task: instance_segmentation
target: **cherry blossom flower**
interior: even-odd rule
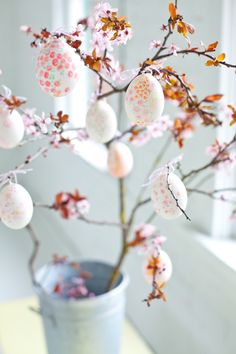
[[[90,206],[88,201],[86,197],[80,195],[79,191],[77,189],[74,193],[70,193],[62,192],[57,194],[55,198],[54,204],[52,206],[53,209],[58,210],[63,219],[75,219],[79,218],[83,216],[89,212]]]
[[[176,52],[180,50],[180,48],[176,46],[176,45],[172,43],[169,48],[169,53],[174,54],[172,55],[177,56],[178,53]]]
[[[147,127],[147,129],[150,134],[152,138],[157,138],[163,136],[163,134],[166,130],[167,131],[173,127],[173,122],[168,115],[162,115],[160,119],[151,125]]]
[[[149,50],[156,49],[160,48],[161,46],[161,41],[159,40],[153,40],[150,42],[149,49]]]
[[[95,7],[94,14],[95,20],[95,24],[93,29],[92,40],[93,45],[98,53],[100,53],[106,49],[107,51],[111,51],[113,45],[118,45],[125,44],[132,36],[131,25],[126,21],[125,17],[118,16],[117,8],[112,8],[110,4],[106,2],[97,4]]]
[[[157,231],[155,226],[151,224],[143,223],[142,223],[135,228],[134,233],[134,239],[128,243],[129,248],[130,247],[139,247],[139,253],[141,254],[145,253],[154,252],[154,250],[159,249],[166,240],[166,238]]]
[[[225,150],[224,149],[226,145],[225,143],[221,143],[218,139],[213,144],[207,147],[206,152],[208,155],[214,157],[218,155],[217,161],[218,160],[222,161],[212,166],[215,170],[230,169],[236,166],[236,156],[235,145],[233,151]]]
[[[24,32],[24,33],[28,34],[32,32],[32,28],[29,26],[25,25],[21,25],[20,27],[20,31]]]
[[[117,13],[118,11],[118,9],[116,8],[112,8],[110,4],[107,2],[101,2],[96,5],[94,9],[94,16],[97,21],[101,19],[100,18],[104,17],[108,17],[109,16],[113,13]]]
[[[168,115],[163,115],[158,121],[153,123],[153,124],[148,126],[147,129],[134,136],[132,136],[132,139],[130,139],[133,145],[138,146],[142,146],[152,139],[153,138],[158,138],[164,135],[162,134],[167,131],[172,129],[173,125],[173,122]]]

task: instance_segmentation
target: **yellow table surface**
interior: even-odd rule
[[[38,308],[38,306],[36,298],[28,298],[6,303],[0,303],[0,354],[2,349],[4,354],[45,354],[47,353],[40,316],[28,309],[31,307]],[[126,320],[124,328],[124,334],[122,342],[122,349],[121,354],[153,354],[148,347],[131,324]]]

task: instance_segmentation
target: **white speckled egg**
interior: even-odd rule
[[[117,141],[112,143],[109,149],[108,156],[108,171],[110,175],[114,177],[121,178],[126,177],[131,171],[133,167],[133,155],[129,147],[123,143]]]
[[[162,88],[160,84],[157,79],[150,74],[141,74],[134,79],[129,86],[125,95],[125,102],[126,112],[128,117],[132,123],[141,126],[147,126],[152,124],[161,117],[164,107],[164,96]]]
[[[156,177],[152,184],[151,193],[151,197],[153,204],[155,210],[157,214],[165,219],[174,219],[182,215],[181,211],[176,204],[176,201],[168,188],[167,181],[167,173],[163,173]],[[179,177],[175,173],[170,173],[168,179],[170,188],[176,198],[177,198],[179,206],[185,211],[187,204],[187,192],[185,186]]]
[[[2,188],[0,192],[0,213],[1,221],[8,227],[16,230],[24,228],[30,221],[32,217],[33,213],[33,203],[30,195],[24,187],[19,184],[14,183],[10,183]]]
[[[11,113],[8,109],[4,109],[0,110],[0,147],[7,149],[10,149],[16,147],[21,141],[24,135],[24,125],[23,120],[20,114],[15,110],[14,109]]]
[[[74,88],[77,82],[78,78],[78,73],[80,60],[74,49],[67,44],[63,38],[53,38],[42,48],[37,58],[36,71],[36,76],[39,82],[41,89],[46,93],[52,96],[57,97],[64,96],[70,93]]]
[[[91,139],[99,143],[105,143],[111,140],[115,135],[117,128],[117,121],[115,112],[112,108],[105,100],[99,100],[91,105],[87,113],[86,120],[86,129],[88,134]]]
[[[171,277],[172,273],[172,263],[170,258],[166,252],[162,250],[160,250],[157,256],[154,257],[150,256],[146,259],[144,266],[144,275],[148,283],[152,283],[155,270],[157,267],[157,270],[155,276],[155,280],[158,284],[162,284],[168,282]]]

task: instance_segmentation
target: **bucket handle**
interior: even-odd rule
[[[31,306],[30,305],[29,310],[42,317],[46,317],[52,321],[52,323],[56,328],[57,324],[56,319],[54,315],[52,313],[51,315],[47,314],[44,312],[43,311],[41,308],[38,308]]]

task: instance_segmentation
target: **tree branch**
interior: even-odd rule
[[[188,221],[192,221],[191,220],[185,211],[180,205],[178,200],[171,188],[171,186],[169,182],[170,169],[168,165],[167,168],[167,187],[176,203],[176,205],[180,210],[186,218]]]
[[[120,255],[111,275],[111,277],[108,284],[108,291],[112,289],[115,285],[120,273],[120,270],[122,266],[126,256],[128,252],[129,247],[127,243],[128,236],[129,232],[130,231],[126,228],[127,229],[122,229],[122,247]],[[120,210],[119,215],[121,224],[126,224],[126,217],[125,196],[125,190],[124,179],[122,178],[118,180],[119,186],[119,192]]]
[[[201,172],[220,163],[230,160],[229,159],[228,157],[226,158],[221,159],[220,156],[229,148],[236,142],[236,134],[223,148],[219,150],[219,151],[213,159],[204,165],[196,169],[192,170],[186,174],[185,173],[182,177],[182,181],[183,181],[190,178],[189,177],[196,175]]]

